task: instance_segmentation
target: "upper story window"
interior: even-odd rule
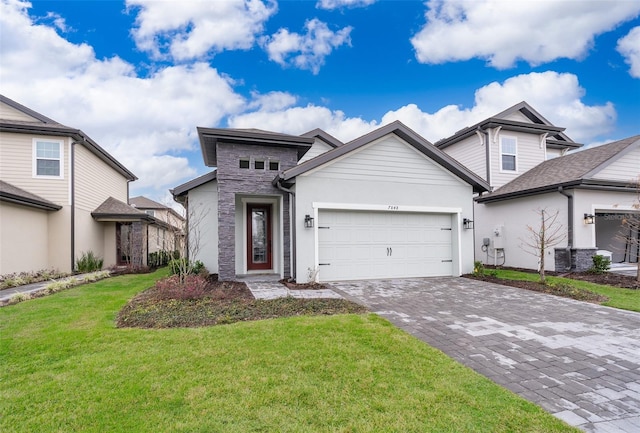
[[[153,210],[145,210],[145,213],[153,217],[155,216],[155,211]]]
[[[50,140],[34,139],[33,144],[33,175],[38,177],[57,178],[63,178],[63,142]]]
[[[242,169],[249,169],[250,165],[249,159],[240,159],[239,164],[239,168]]]
[[[265,166],[265,161],[261,160],[258,160],[254,161],[254,169],[259,170],[264,170]]]
[[[501,171],[517,171],[516,157],[517,159],[517,139],[514,137],[504,136],[500,136]]]
[[[280,170],[279,169],[279,162],[277,161],[270,161],[269,164],[269,170],[276,171]]]

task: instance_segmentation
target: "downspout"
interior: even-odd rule
[[[562,186],[558,186],[558,192],[563,195],[567,197],[568,201],[568,219],[567,242],[566,252],[568,259],[568,264],[565,270],[569,272],[572,268],[571,250],[573,246],[574,240],[574,235],[573,230],[574,220],[573,199],[573,195],[567,193]]]
[[[70,219],[71,231],[70,235],[71,241],[71,268],[72,272],[75,271],[75,146],[78,142],[72,140],[70,151],[70,212],[71,210]]]
[[[295,281],[296,277],[296,255],[297,251],[296,244],[296,228],[295,224],[296,218],[295,193],[294,191],[288,188],[283,187],[280,183],[281,179],[279,176],[275,184],[276,188],[290,195],[290,221],[289,221],[291,236],[291,255],[290,259],[291,265],[291,276]]]

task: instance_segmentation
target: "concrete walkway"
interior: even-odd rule
[[[516,393],[570,424],[588,432],[608,433],[613,432],[640,433],[640,314],[586,303],[539,293],[462,278],[419,279],[331,283],[330,287],[347,298],[360,303],[417,337],[492,380]]]
[[[47,280],[40,282],[18,286],[0,290],[0,302],[8,301],[15,295],[19,293],[31,293],[39,291],[44,289],[47,285],[51,284],[54,280]],[[57,279],[56,281],[65,281],[74,278],[80,281],[84,280],[86,276],[92,273],[88,273],[86,274],[80,274],[62,278]]]
[[[246,284],[256,299],[275,299],[285,297],[290,297],[308,299],[331,298],[336,299],[340,299],[343,297],[330,289],[312,290],[293,290],[289,289],[281,283],[272,277],[263,278],[257,277],[249,278],[238,279]]]

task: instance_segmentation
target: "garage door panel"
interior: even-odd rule
[[[324,281],[355,279],[434,276],[453,275],[453,266],[451,260],[452,247],[451,214],[438,214],[333,210],[320,210],[318,219],[320,279]]]

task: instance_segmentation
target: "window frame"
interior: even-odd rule
[[[39,179],[64,179],[64,141],[60,140],[44,138],[34,138],[32,141],[32,177]],[[37,153],[38,143],[51,143],[58,144],[59,148],[59,158],[38,157]],[[58,161],[59,165],[59,175],[50,175],[38,174],[38,160]]]
[[[254,163],[253,166],[254,170],[264,171],[266,166],[265,161],[266,160],[257,159],[252,163]],[[257,166],[258,164],[262,164],[262,168],[258,168]]]
[[[249,158],[240,158],[239,161],[239,169],[243,170],[248,169],[251,167],[250,160]],[[248,165],[245,167],[243,167],[242,164],[245,163]]]
[[[280,165],[279,161],[271,160],[269,161],[269,165],[268,167],[269,171],[279,171],[280,169]],[[272,164],[275,164],[275,168],[273,168]]]
[[[499,162],[500,166],[500,172],[509,173],[518,173],[518,141],[516,136],[505,135],[501,135],[499,145],[500,146],[499,150],[500,158]],[[503,149],[503,140],[506,139],[513,140],[515,149],[514,153],[504,152]],[[504,167],[503,156],[512,156],[514,160],[514,169],[509,169]]]

